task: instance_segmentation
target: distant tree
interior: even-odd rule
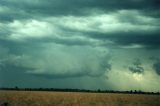
[[[97,92],[101,92],[100,88],[99,90],[98,88]]]
[[[137,93],[137,90],[135,90],[134,93]]]
[[[15,90],[19,90],[18,86],[15,86]]]

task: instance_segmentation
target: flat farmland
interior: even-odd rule
[[[158,95],[153,95],[135,94],[129,94],[103,93],[90,93],[72,92],[54,92],[28,91],[0,91],[0,106],[4,105],[4,104],[8,106],[125,106],[160,106],[160,96]]]

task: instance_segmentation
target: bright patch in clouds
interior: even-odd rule
[[[51,25],[51,24],[44,22],[34,20],[30,20],[25,22],[15,20],[13,23],[9,24],[9,27],[12,28],[13,33],[12,34],[10,37],[12,38],[10,39],[16,39],[21,40],[22,38],[22,40],[26,38],[37,38],[41,37],[39,38],[43,37],[52,36],[53,32],[56,36],[56,31],[54,27],[54,26]]]

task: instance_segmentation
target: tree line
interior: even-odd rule
[[[131,94],[147,94],[156,95],[160,95],[160,92],[147,92],[139,90],[134,90],[126,91],[122,91],[108,90],[100,90],[102,89],[94,90],[81,89],[77,89],[63,88],[20,88],[16,86],[17,87],[9,88],[3,88],[5,87],[1,88],[0,89],[1,90],[6,90],[10,91],[8,90],[17,91],[47,91],[62,92],[82,92],[86,93],[84,92],[88,93],[86,92],[93,93],[116,93]]]

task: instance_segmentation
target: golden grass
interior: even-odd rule
[[[160,106],[160,96],[156,95],[150,95],[132,94],[120,94],[102,93],[82,93],[64,92],[49,92],[31,91],[0,91],[0,103],[8,102],[9,104],[9,106],[127,106]]]

